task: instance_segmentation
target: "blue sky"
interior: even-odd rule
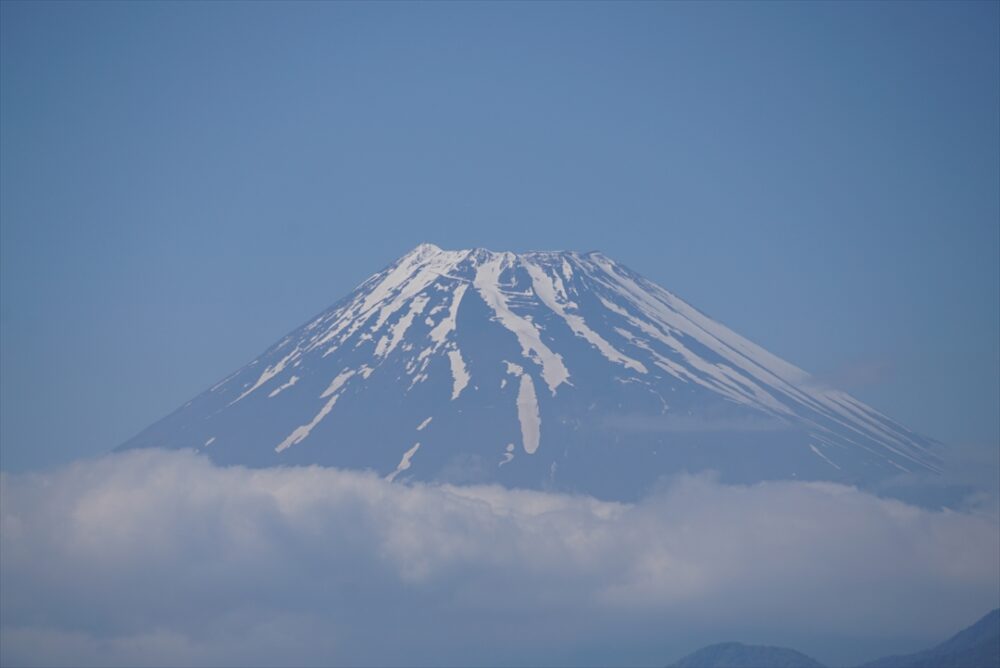
[[[412,246],[426,240],[447,248],[602,250],[784,358],[825,377],[919,432],[983,455],[997,450],[1000,310],[1000,84],[997,3],[503,3],[301,3],[3,3],[0,7],[0,313],[1,469],[12,471],[44,468],[107,451],[226,375]]]

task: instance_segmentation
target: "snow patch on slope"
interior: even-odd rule
[[[269,398],[273,398],[284,390],[289,388],[295,385],[299,379],[299,376],[292,375],[289,380],[284,383],[269,393],[268,396]]]
[[[541,420],[533,382],[530,374],[521,374],[520,379],[520,384],[517,401],[518,415],[521,427],[523,448],[528,455],[533,454],[538,450],[540,439],[540,426]]]
[[[838,470],[842,468],[836,464],[825,455],[813,444],[809,444],[809,447],[812,452],[829,464]]]
[[[391,327],[388,336],[383,336],[380,340],[376,348],[375,353],[376,357],[385,357],[390,353],[399,345],[416,316],[422,312],[429,299],[424,295],[419,295],[410,301],[409,309],[406,314],[399,319],[395,325]]]
[[[286,368],[287,364],[299,355],[300,351],[297,346],[293,351],[273,365],[266,368],[251,387],[247,389],[228,405],[232,405],[241,400],[259,388],[267,382],[279,374]]]
[[[385,477],[387,481],[391,482],[402,472],[410,468],[412,458],[419,448],[421,444],[418,441],[414,446],[405,452],[395,470]]]
[[[355,374],[355,370],[345,370],[336,376],[325,391],[321,394],[320,398],[331,397],[311,421],[305,425],[299,426],[280,443],[275,448],[275,452],[279,453],[308,437],[310,433],[331,411],[339,398],[341,387]]]
[[[451,399],[456,400],[468,384],[470,377],[460,351],[456,348],[448,351],[448,355],[453,379],[453,389]]]
[[[457,316],[458,310],[464,294],[468,287],[468,284],[462,283],[455,288],[447,317],[442,318],[433,329],[429,332],[429,338],[437,344],[443,344],[450,333],[456,330]]]
[[[576,308],[575,304],[568,302],[565,288],[557,276],[550,276],[540,267],[526,261],[523,265],[530,275],[534,291],[545,305],[563,319],[575,334],[582,337],[601,352],[607,359],[643,374],[647,373],[646,367],[641,363],[623,354],[587,325],[582,316],[567,312],[567,308]],[[560,296],[565,302],[560,303]]]
[[[493,311],[498,322],[515,335],[521,347],[523,356],[542,366],[542,375],[550,391],[554,396],[559,385],[567,381],[570,374],[563,362],[562,356],[548,348],[542,341],[539,330],[527,319],[514,313],[511,309],[499,284],[499,277],[503,270],[511,266],[514,256],[510,254],[500,254],[478,265],[474,281],[474,285],[485,302]]]
[[[504,458],[498,463],[498,468],[508,463],[513,460],[515,447],[513,443],[508,443],[505,450],[503,454]]]

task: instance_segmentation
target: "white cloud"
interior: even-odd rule
[[[478,487],[389,484],[373,475],[320,468],[222,469],[191,453],[147,450],[119,454],[43,474],[3,475],[0,481],[0,663],[13,665],[262,664],[664,664],[702,643],[731,639],[795,645],[831,662],[850,659],[835,648],[849,640],[875,653],[878,642],[935,642],[997,605],[1000,594],[1000,534],[995,513],[932,512],[832,484],[794,482],[728,487],[705,477],[679,477],[636,505],[612,504],[584,497]]]

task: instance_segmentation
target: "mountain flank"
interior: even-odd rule
[[[1000,609],[995,609],[971,626],[963,630],[944,642],[929,649],[914,654],[885,657],[865,664],[860,668],[1000,668]]]

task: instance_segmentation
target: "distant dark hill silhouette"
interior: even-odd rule
[[[864,664],[858,668],[1000,668],[1000,609],[995,609],[970,626],[933,648],[912,654],[888,656]],[[735,642],[726,642],[705,647],[677,661],[669,668],[822,668],[823,664],[795,650],[778,647],[747,645]]]
[[[886,657],[864,664],[861,668],[1000,668],[1000,609],[995,609],[971,626],[961,631],[946,641],[930,649],[913,654]]]
[[[811,658],[795,650],[778,647],[751,645],[733,642],[712,645],[701,649],[681,659],[672,666],[672,668],[823,668],[823,665]]]

